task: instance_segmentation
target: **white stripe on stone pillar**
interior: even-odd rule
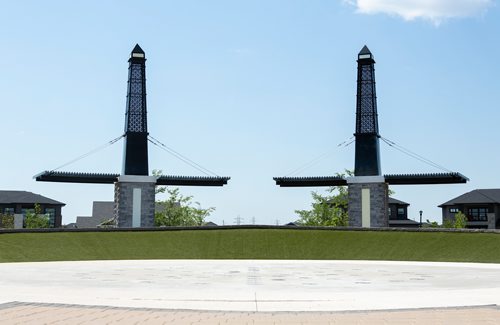
[[[362,215],[362,227],[366,228],[370,228],[370,207],[370,189],[368,188],[363,188],[362,190],[361,197],[362,209],[361,213]]]
[[[141,188],[133,188],[132,212],[132,227],[140,227],[141,225]]]

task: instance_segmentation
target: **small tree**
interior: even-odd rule
[[[183,196],[180,192],[178,188],[170,188],[163,186],[157,186],[155,190],[155,194],[166,193],[170,196],[165,200],[156,200],[155,226],[200,226],[205,222],[205,218],[209,216],[215,210],[214,206],[203,210],[198,202],[194,202],[196,206],[193,206],[193,196]],[[154,169],[151,173],[158,178],[161,175],[162,171]]]
[[[327,189],[328,194],[322,195],[314,191],[311,193],[313,200],[310,210],[296,210],[295,212],[299,217],[298,222],[303,225],[310,226],[348,226],[348,215],[347,211],[348,207],[348,192],[346,186],[333,186]],[[349,176],[353,176],[353,171],[345,170],[345,172],[336,175],[342,177]]]
[[[165,201],[157,201],[157,212],[155,212],[155,226],[201,226],[204,222],[206,217],[215,210],[214,206],[207,209],[202,209],[197,201],[193,203],[197,205],[197,207],[192,206],[192,196],[184,196],[180,193],[178,188],[165,188],[169,196]]]
[[[348,218],[347,211],[344,207],[343,204],[331,203],[332,200],[338,199],[338,196],[342,196],[343,192],[335,195],[321,195],[316,192],[312,192],[313,201],[311,210],[297,210],[294,212],[300,216],[298,222],[303,225],[310,226],[348,226]]]
[[[34,211],[30,211],[26,213],[25,218],[25,227],[29,229],[48,228],[49,228],[50,223],[49,216],[41,213],[41,206],[37,203],[36,202],[34,209]]]
[[[461,229],[466,228],[467,218],[465,214],[460,211],[455,214],[455,218],[453,219],[447,219],[443,221],[442,228],[452,228]]]
[[[460,211],[455,214],[455,218],[453,226],[453,228],[459,228],[461,229],[466,228],[467,218],[464,213],[463,213]]]

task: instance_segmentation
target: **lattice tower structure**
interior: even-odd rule
[[[372,53],[365,45],[358,55],[357,93],[356,108],[356,124],[355,137],[356,141],[355,152],[355,176],[377,176],[381,175],[381,170],[379,144],[379,136],[376,90],[375,75],[375,71],[374,66],[375,62]]]
[[[146,89],[146,71],[145,64],[146,60],[144,51],[137,44],[132,51],[129,60],[129,68],[127,90],[127,95],[125,123],[125,135],[123,164],[122,175],[149,175],[148,162],[148,141],[147,118]]]

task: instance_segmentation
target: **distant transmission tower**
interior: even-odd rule
[[[238,215],[235,219],[236,226],[237,225],[241,225],[242,221],[243,223],[243,218]]]

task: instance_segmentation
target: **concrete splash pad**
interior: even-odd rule
[[[16,301],[25,302],[144,308],[240,311],[351,311],[500,305],[500,264],[406,262],[372,261],[301,261],[279,260],[137,260],[133,261],[89,261],[67,262],[17,263],[0,264],[0,304]]]

